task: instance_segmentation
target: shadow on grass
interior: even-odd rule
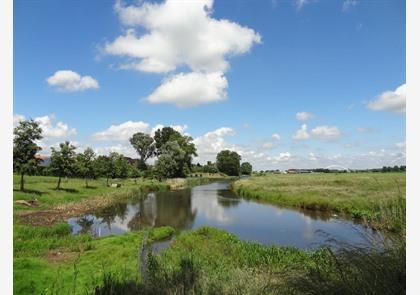
[[[95,186],[90,186],[90,185],[86,187],[83,188],[88,189],[96,189],[99,187]]]
[[[26,189],[22,191],[18,189],[13,189],[14,192],[20,192],[32,194],[36,194],[36,195],[40,196],[44,194],[48,194],[50,193],[42,191],[30,189]]]
[[[69,188],[61,188],[57,190],[56,188],[50,188],[54,191],[64,191],[70,193],[78,193],[79,191],[80,190]]]

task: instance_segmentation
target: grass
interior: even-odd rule
[[[136,180],[132,179],[118,180],[111,181],[111,183],[122,183],[122,188],[114,188],[106,186],[106,179],[98,179],[89,181],[89,187],[85,187],[84,179],[70,178],[62,180],[62,190],[55,190],[55,186],[57,181],[57,177],[39,176],[25,176],[25,186],[26,190],[22,192],[18,190],[19,186],[19,177],[14,174],[14,200],[30,200],[37,199],[40,205],[35,209],[48,209],[58,205],[75,202],[79,202],[86,199],[117,193],[122,195],[134,189],[140,189],[145,191],[158,190],[166,190],[170,188],[166,182],[160,182],[156,180]],[[14,204],[14,210],[27,210],[32,208],[19,204]]]
[[[406,184],[405,173],[342,173],[338,174],[312,173],[293,175],[270,174],[262,176],[254,176],[234,182],[233,189],[236,193],[244,197],[268,202],[280,205],[312,210],[318,210],[349,214],[356,218],[360,218],[381,228],[396,229],[405,228],[405,190]]]
[[[330,248],[322,248],[312,251],[305,251],[292,248],[265,246],[255,243],[242,241],[227,232],[213,228],[204,227],[192,232],[180,234],[170,247],[157,256],[149,254],[147,281],[136,281],[117,278],[108,273],[104,275],[100,286],[95,287],[95,294],[350,294],[405,294],[405,244],[391,245],[383,243],[380,251],[375,248],[358,248],[340,245],[340,250],[334,251]]]
[[[175,231],[169,227],[156,228],[149,231],[132,232],[119,236],[112,236],[98,239],[94,239],[88,235],[72,236],[69,225],[65,223],[60,223],[52,226],[28,226],[15,224],[14,229],[14,294],[84,294],[88,293],[97,285],[101,283],[102,277],[105,272],[110,272],[118,277],[120,276],[132,280],[140,280],[139,265],[139,245],[144,242],[158,241],[171,236]]]

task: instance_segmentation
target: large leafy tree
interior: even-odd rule
[[[252,171],[252,166],[249,162],[246,162],[242,163],[240,168],[241,172],[241,174],[247,175],[251,175]]]
[[[216,160],[217,158],[216,164],[219,171],[226,174],[230,176],[238,176],[240,173],[240,164],[241,156],[237,153],[233,151],[225,150],[222,151],[217,154]]]
[[[69,141],[59,144],[59,149],[52,147],[51,160],[50,168],[53,174],[59,177],[57,184],[56,190],[60,190],[61,181],[62,177],[70,176],[74,172],[76,155],[75,150],[75,146],[71,145]]]
[[[149,135],[144,133],[138,132],[133,135],[130,139],[130,143],[140,156],[139,165],[138,165],[141,170],[143,170],[147,169],[146,162],[147,159],[151,157],[155,154],[155,150],[154,139]]]
[[[179,132],[170,127],[166,127],[157,130],[154,135],[156,151],[156,155],[159,157],[163,154],[168,152],[168,148],[169,146],[178,150],[178,146],[184,153],[182,159],[177,159],[178,167],[176,175],[173,177],[181,177],[186,175],[191,170],[192,166],[192,162],[193,156],[197,156],[195,144],[194,145],[192,137],[183,135]],[[174,142],[178,145],[167,145]]]
[[[83,153],[78,154],[76,160],[76,169],[79,175],[80,175],[85,178],[85,186],[88,187],[88,179],[91,178],[91,179],[95,177],[95,164],[94,166],[96,156],[94,150],[93,152],[92,148],[89,147],[85,149]]]
[[[13,162],[14,170],[21,175],[20,184],[20,190],[23,191],[24,189],[24,175],[35,171],[41,160],[35,157],[36,153],[42,148],[36,144],[36,141],[42,139],[42,129],[40,128],[38,123],[33,120],[27,120],[19,122],[18,126],[14,128],[14,137],[13,141],[14,145],[13,150]]]

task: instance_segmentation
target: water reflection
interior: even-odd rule
[[[287,209],[240,198],[231,192],[227,182],[217,182],[210,184],[196,187],[192,189],[167,192],[148,193],[147,197],[143,197],[127,202],[120,202],[106,208],[99,210],[94,215],[87,215],[80,218],[71,218],[67,221],[72,225],[73,233],[90,233],[96,236],[101,236],[113,234],[121,234],[127,231],[139,230],[148,227],[170,226],[179,231],[192,229],[206,225],[221,228],[230,232],[245,240],[253,240],[262,243],[294,246],[302,248],[308,248],[326,241],[326,236],[316,234],[320,231],[327,233],[335,238],[354,243],[360,242],[361,238],[357,231],[367,231],[369,230],[348,220],[344,220],[323,212]]]

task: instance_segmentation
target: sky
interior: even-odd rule
[[[80,151],[90,145],[99,155],[115,151],[131,157],[137,157],[128,140],[135,131],[153,134],[158,127],[171,126],[194,139],[199,155],[193,162],[214,161],[217,153],[224,149],[235,150],[257,170],[319,167],[372,168],[393,165],[405,165],[405,109],[406,105],[405,72],[405,0],[177,0],[156,1],[68,0],[14,0],[14,124],[23,119],[34,118],[43,128],[42,153],[50,154],[50,147],[66,140],[71,141]]]

